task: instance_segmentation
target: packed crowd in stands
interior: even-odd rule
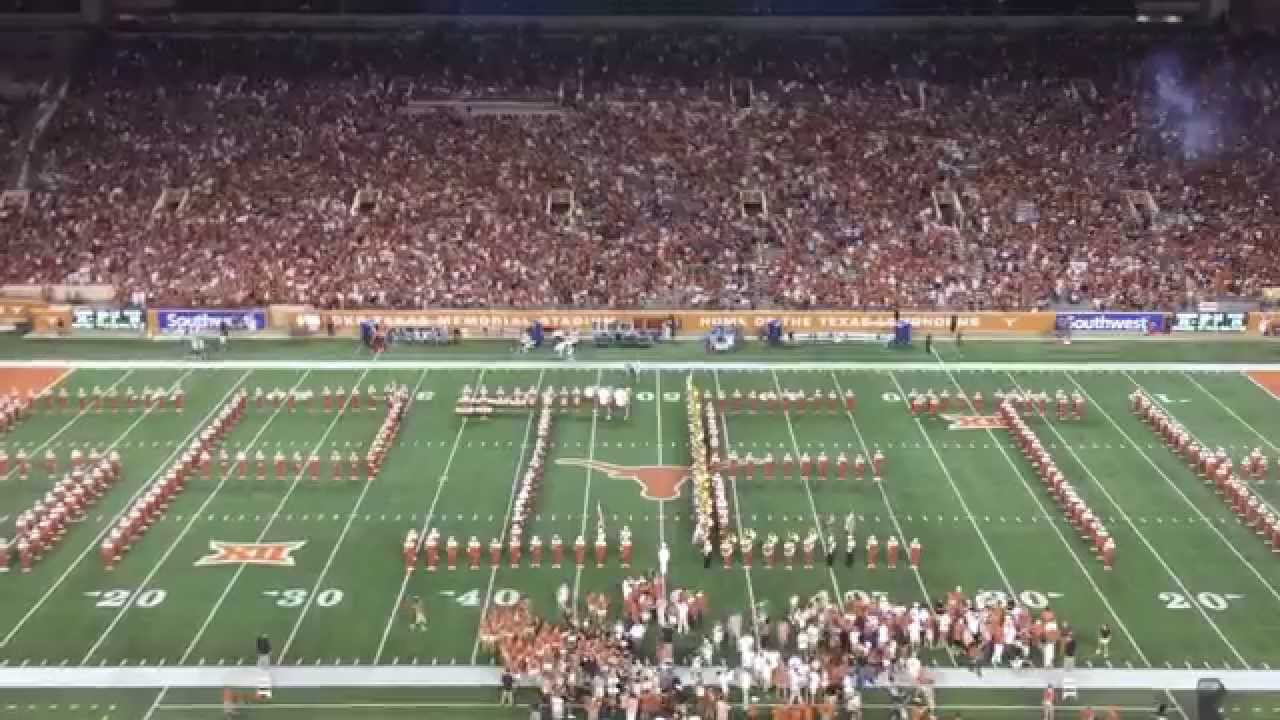
[[[124,300],[145,292],[147,303],[213,305],[301,302],[324,306],[469,307],[563,305],[592,306],[1020,308],[1062,303],[1169,309],[1221,294],[1252,297],[1280,283],[1277,50],[1212,36],[1142,34],[908,35],[891,38],[749,37],[680,33],[570,36],[498,31],[470,37],[443,31],[401,40],[131,38],[110,41],[74,83],[37,147],[31,209],[3,226],[6,252],[0,283],[113,283]],[[402,112],[406,101],[461,97],[554,101],[564,112],[552,115],[502,116]],[[165,187],[191,190],[180,212],[152,213]],[[568,217],[548,213],[548,193],[563,189],[575,193]],[[363,187],[381,193],[376,209],[352,213],[353,197]],[[1148,191],[1159,212],[1132,212],[1129,190]],[[938,190],[956,193],[964,219],[932,198]],[[742,204],[757,189],[764,198],[763,213]],[[736,78],[750,78],[752,110],[737,109],[748,88]]]

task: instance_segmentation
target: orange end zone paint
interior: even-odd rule
[[[1258,371],[1259,372],[1248,372],[1247,375],[1253,382],[1271,394],[1275,398],[1280,399],[1280,372],[1276,372]]]
[[[74,371],[70,369],[59,368],[24,367],[22,368],[10,368],[0,369],[0,394],[7,394],[15,391],[24,397],[32,390],[38,393],[59,383]]]

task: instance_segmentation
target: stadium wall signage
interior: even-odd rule
[[[22,300],[10,300],[0,297],[0,325],[7,325],[31,320],[33,313],[44,308],[43,304],[35,304]]]
[[[146,312],[140,308],[110,308],[90,306],[72,306],[70,313],[69,328],[78,331],[123,331],[142,332],[146,326]]]
[[[1077,313],[1057,313],[1057,329],[1086,332],[1114,332],[1145,333],[1149,331],[1164,332],[1166,328],[1166,315],[1158,312],[1081,312]]]
[[[604,321],[675,318],[683,332],[704,332],[717,325],[737,324],[750,328],[762,327],[770,320],[779,319],[788,331],[826,332],[887,331],[894,325],[893,312],[820,311],[798,312],[772,312],[768,311],[724,312],[625,310],[577,311],[465,310],[413,311],[335,310],[331,311],[304,311],[296,314],[291,325],[302,330],[326,327],[331,322],[337,331],[353,334],[362,320],[373,320],[391,327],[447,326],[483,331],[525,327],[537,319],[550,327],[575,327],[586,329],[594,322]],[[953,316],[958,330],[967,331],[1013,333],[1049,333],[1055,329],[1055,314],[1050,312],[902,312],[900,318],[912,323],[919,331],[949,331]]]
[[[1176,332],[1208,332],[1217,333],[1230,332],[1241,333],[1246,331],[1249,327],[1249,312],[1182,312],[1174,314],[1172,330]]]
[[[232,309],[160,309],[152,311],[155,317],[154,326],[160,335],[181,335],[190,332],[207,334],[217,332],[224,321],[233,332],[258,332],[267,329],[267,311],[262,308]]]

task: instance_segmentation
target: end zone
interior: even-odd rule
[[[0,366],[0,393],[15,391],[24,398],[30,393],[39,393],[52,388],[59,384],[75,370],[73,366],[61,366],[34,365],[30,366]]]
[[[1256,370],[1247,372],[1246,375],[1254,384],[1265,391],[1274,398],[1280,399],[1280,372],[1272,371],[1260,371]]]

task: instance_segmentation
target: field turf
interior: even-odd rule
[[[1234,459],[1259,446],[1272,458],[1271,477],[1256,489],[1274,506],[1280,505],[1277,399],[1243,372],[1093,370],[1059,356],[1009,372],[954,365],[949,346],[933,367],[881,365],[791,368],[715,366],[640,372],[630,419],[558,417],[533,534],[593,535],[600,509],[611,539],[624,523],[635,533],[635,573],[653,567],[661,540],[672,545],[671,584],[707,591],[715,617],[760,601],[781,609],[790,595],[877,593],[904,600],[936,599],[953,588],[1015,596],[1036,607],[1047,603],[1078,630],[1083,665],[1107,665],[1093,655],[1098,625],[1107,622],[1117,632],[1109,664],[1116,668],[1269,669],[1280,663],[1280,557],[1236,520],[1222,501],[1129,412],[1127,395],[1144,387],[1205,444],[1225,446]],[[126,475],[31,573],[0,574],[0,665],[18,667],[250,666],[257,634],[269,634],[282,665],[487,665],[493,660],[476,640],[483,609],[527,594],[537,609],[551,614],[558,584],[615,595],[624,571],[613,557],[605,568],[490,568],[405,574],[399,547],[408,528],[434,527],[460,538],[501,536],[531,435],[526,415],[463,420],[452,412],[463,385],[564,387],[630,384],[622,368],[473,362],[470,367],[432,367],[425,352],[384,357],[424,363],[325,364],[353,358],[350,345],[315,358],[297,350],[274,352],[272,367],[192,367],[179,362],[145,363],[129,369],[80,366],[57,381],[67,389],[182,385],[188,399],[183,413],[37,413],[0,439],[8,453],[95,447],[120,451]],[[645,499],[637,482],[555,460],[586,457],[619,465],[686,465],[689,459],[684,387],[689,372],[703,390],[854,390],[859,400],[856,413],[729,415],[726,440],[742,454],[882,451],[888,459],[883,481],[738,481],[731,506],[741,525],[764,532],[804,532],[831,514],[858,513],[858,536],[918,538],[925,549],[921,568],[834,568],[705,570],[691,544],[689,485],[670,502]],[[373,482],[321,480],[196,479],[113,572],[102,568],[96,541],[141,488],[167,465],[234,388],[380,387],[392,381],[412,388],[413,404],[380,476]],[[1118,542],[1116,569],[1107,573],[1069,526],[1004,430],[954,430],[941,418],[912,419],[901,401],[909,390],[957,388],[992,396],[997,389],[1081,390],[1090,402],[1083,422],[1033,418],[1031,426]],[[332,413],[252,410],[226,440],[228,450],[363,452],[383,419],[383,411]],[[255,708],[254,717],[435,717],[431,704],[453,705],[448,717],[507,717],[479,690],[468,710],[441,690],[278,690],[274,709]],[[212,690],[9,690],[0,698],[0,717],[80,717],[67,708],[117,705],[117,717],[210,717],[221,711]],[[212,542],[302,542],[293,567],[197,566]],[[0,479],[0,535],[10,535],[15,516],[48,490],[50,479],[41,471]],[[943,705],[1010,706],[981,716],[1028,716],[1036,710],[1027,692],[980,696],[940,693]],[[415,594],[426,602],[431,627],[412,634],[401,602]],[[1134,712],[1149,704],[1149,695],[1100,694]],[[369,714],[347,705],[422,704]],[[1255,706],[1269,717],[1280,702],[1260,695]],[[84,343],[47,343],[71,358]],[[996,356],[996,350],[977,343],[959,352]],[[469,350],[504,362],[506,353]],[[933,661],[949,668],[949,656],[935,652]],[[1272,348],[1252,345],[1265,361]]]

